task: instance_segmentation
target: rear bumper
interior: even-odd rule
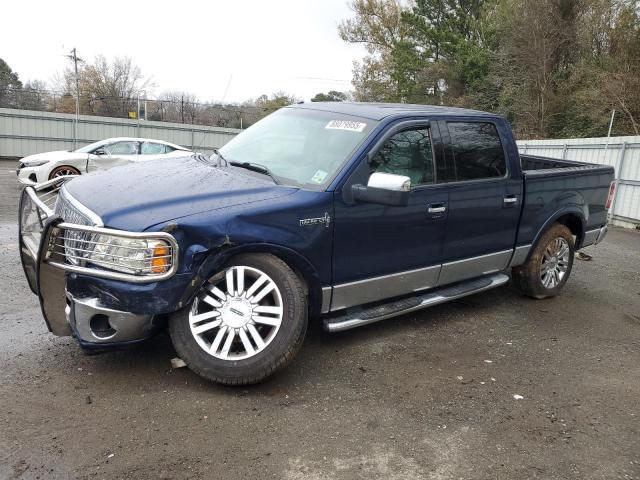
[[[596,245],[602,242],[605,238],[608,232],[608,228],[605,224],[602,228],[586,231],[582,243],[579,248],[581,248],[592,245]]]

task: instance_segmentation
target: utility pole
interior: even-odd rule
[[[605,158],[606,158],[606,154],[609,144],[613,125],[616,112],[615,108],[614,110],[613,108],[612,112],[608,130],[607,139],[605,146],[604,153]]]
[[[70,55],[65,56],[74,62],[75,79],[76,89],[76,103],[75,107],[74,130],[74,150],[77,149],[78,137],[78,120],[80,108],[79,76],[78,73],[78,61],[83,62],[83,60],[77,57],[77,52],[75,47],[71,50]]]

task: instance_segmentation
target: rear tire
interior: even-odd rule
[[[575,248],[572,233],[566,226],[556,223],[543,233],[526,263],[512,269],[512,280],[515,287],[523,294],[538,299],[552,297],[558,295],[570,276],[573,264]]]
[[[303,342],[307,327],[307,299],[300,279],[285,262],[270,254],[246,254],[232,258],[224,268],[204,285],[189,306],[173,314],[169,320],[169,333],[177,353],[190,369],[205,379],[218,383],[230,385],[243,385],[257,383],[286,367],[298,352]]]
[[[80,171],[74,167],[65,165],[59,166],[53,169],[49,175],[49,180],[63,176],[74,175],[80,175]]]

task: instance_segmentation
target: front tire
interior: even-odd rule
[[[574,258],[575,248],[572,233],[565,225],[555,223],[540,238],[527,262],[512,269],[512,280],[517,289],[527,296],[540,299],[558,295],[570,276]]]
[[[235,257],[217,274],[201,287],[190,306],[172,315],[169,321],[169,333],[177,353],[195,373],[213,382],[231,385],[245,385],[259,382],[284,368],[295,356],[303,342],[307,326],[307,301],[303,286],[298,276],[281,259],[269,254],[248,254]]]

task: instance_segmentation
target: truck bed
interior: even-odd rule
[[[520,155],[524,184],[525,200],[516,245],[526,245],[534,242],[536,234],[541,231],[548,220],[558,216],[558,212],[580,212],[585,219],[585,224],[580,226],[584,232],[597,228],[606,223],[607,215],[605,204],[611,181],[614,177],[614,167],[529,155]]]
[[[532,174],[541,175],[539,174],[561,173],[559,170],[569,173],[580,170],[587,171],[599,170],[605,172],[609,172],[612,168],[608,166],[574,161],[532,155],[520,154],[522,171],[527,176]]]

